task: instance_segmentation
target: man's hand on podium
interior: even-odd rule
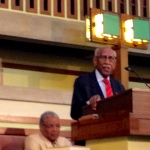
[[[84,121],[95,119],[99,119],[99,115],[97,114],[93,114],[89,115],[83,116],[77,120],[80,122],[81,120],[81,122]]]
[[[97,104],[97,102],[101,100],[101,97],[99,95],[96,95],[92,96],[89,100],[89,104],[90,104],[92,109],[95,110],[96,110]]]

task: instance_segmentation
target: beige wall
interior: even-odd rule
[[[32,88],[9,86],[0,86],[0,114],[7,115],[18,116],[22,116],[39,117],[41,113],[45,112],[43,111],[51,110],[56,112],[62,118],[66,119],[70,119],[70,107],[72,95],[72,92],[70,91],[60,90],[62,91],[56,90],[49,90]]]
[[[75,81],[76,76],[72,75],[55,74],[49,73],[44,73],[40,72],[23,70],[13,69],[4,68],[3,71],[3,86],[0,87],[1,91],[0,92],[0,114],[19,116],[24,116],[39,117],[41,113],[47,110],[51,110],[56,112],[62,118],[67,119],[71,119],[70,116],[70,106],[72,94],[74,79]]]
[[[61,90],[72,91],[73,89],[73,84],[76,77],[75,75],[68,75],[52,73],[47,73],[35,71],[29,71],[25,70],[13,69],[4,68],[3,71],[3,85],[8,86],[22,87],[33,88],[42,89],[57,90]]]
[[[68,75],[52,73],[47,73],[34,71],[30,71],[24,70],[14,69],[4,68],[3,71],[3,85],[8,86],[23,87],[32,88],[43,89],[52,90],[56,90],[60,91],[63,90],[72,92],[73,88],[73,83],[77,76],[73,75]],[[135,66],[136,70],[141,76],[145,78],[149,78],[150,70],[145,67],[139,67]],[[129,82],[129,88],[136,88],[134,87],[141,88],[147,88],[147,87],[144,83],[134,82]],[[130,72],[130,76],[136,77],[136,75],[134,73]],[[92,66],[90,69],[92,70]],[[140,82],[140,79],[139,80]]]
[[[61,117],[59,118],[66,119],[71,119],[70,116],[70,105],[55,104],[45,103],[32,102],[18,101],[2,100],[0,98],[0,110],[1,110],[0,114],[2,115],[19,116],[39,117],[44,111],[50,110],[55,112]],[[61,99],[60,100],[61,102]]]

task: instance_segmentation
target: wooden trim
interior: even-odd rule
[[[18,64],[12,63],[2,62],[2,66],[8,68],[12,68],[24,70],[38,71],[43,72],[54,73],[63,74],[70,75],[74,75],[78,76],[85,73],[89,73],[88,72],[78,71],[70,70],[60,69],[47,67],[39,66],[28,65],[22,64]]]
[[[10,128],[0,127],[0,134],[3,135],[14,135],[27,136],[28,135],[37,133],[39,130],[37,129],[31,129],[17,128]]]
[[[23,0],[18,1],[19,3],[20,4],[16,5],[16,0],[12,0],[11,3],[11,5],[12,9],[17,10],[18,10],[22,11],[23,9]]]
[[[18,116],[10,116],[6,115],[8,116],[4,115],[0,115],[0,122],[16,123],[29,124],[39,124],[39,118],[37,117],[24,117],[20,116],[22,117]],[[71,124],[74,120],[68,119],[60,119],[60,122],[62,126],[70,126]]]
[[[77,0],[72,0],[74,1],[71,0],[67,0],[67,16],[68,18],[77,19]],[[74,2],[74,6],[72,3]]]
[[[118,5],[117,8],[118,8],[117,13],[121,13],[120,14],[122,13],[127,14],[126,1],[123,1],[123,2],[120,0],[119,1],[117,4]]]
[[[84,0],[80,0],[80,14],[81,20],[85,20],[86,16],[89,16],[90,14],[90,0],[87,0],[87,3],[84,3]]]
[[[26,117],[12,116],[0,115],[0,122],[5,122],[14,123],[18,123],[33,124],[38,124],[39,120],[39,118],[33,117]]]
[[[13,135],[26,136],[40,132],[39,131],[39,129],[32,129],[18,128],[10,128],[0,127],[0,135]],[[60,131],[60,135],[67,138],[71,138],[71,131]]]
[[[42,14],[51,15],[51,0],[47,0],[47,4],[46,5],[44,0],[40,0],[40,13]],[[44,7],[48,8],[46,9],[46,11]]]
[[[59,1],[58,0],[54,0],[54,16],[64,17],[65,16],[64,11],[64,0],[61,0],[59,4]]]
[[[135,4],[132,3],[132,0],[129,0],[129,5],[130,3],[129,8],[129,14],[134,16],[138,16],[138,1],[135,0]],[[133,10],[134,7],[135,10]]]
[[[146,4],[144,6],[144,0],[139,2],[141,3],[140,4],[141,8],[140,6],[141,11],[139,12],[141,12],[140,16],[142,17],[149,18],[149,0],[145,0]],[[145,10],[145,14],[144,12]],[[143,11],[143,9],[144,9],[144,10]]]
[[[0,2],[0,8],[8,8],[8,0],[4,0],[4,3]]]
[[[93,0],[93,8],[95,8],[103,10],[102,5],[103,7],[103,3],[102,0]],[[99,5],[99,6],[98,7],[98,5]]]
[[[115,12],[114,0],[105,0],[105,11],[108,11]]]
[[[29,12],[33,13],[37,13],[37,0],[26,0],[26,11]],[[31,5],[33,1],[33,8]]]

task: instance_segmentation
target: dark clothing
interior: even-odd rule
[[[71,114],[70,114],[73,119],[78,120],[82,115],[82,107],[88,104],[86,102],[93,96],[97,94],[100,95],[101,99],[104,99],[104,96],[96,78],[95,71],[94,71],[91,73],[79,76],[75,81],[74,85],[74,89],[73,94],[71,108]],[[116,94],[125,90],[124,86],[119,82],[117,80],[110,76],[110,80],[113,92],[113,94]]]
[[[83,141],[75,141],[74,144],[75,145],[85,146],[86,145],[86,141],[82,140]]]

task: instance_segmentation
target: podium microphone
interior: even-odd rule
[[[145,84],[149,89],[150,87],[145,81],[135,70],[130,67],[125,67],[124,69],[128,71],[130,71],[136,74],[139,79],[140,77],[140,79],[144,84],[145,82]]]

